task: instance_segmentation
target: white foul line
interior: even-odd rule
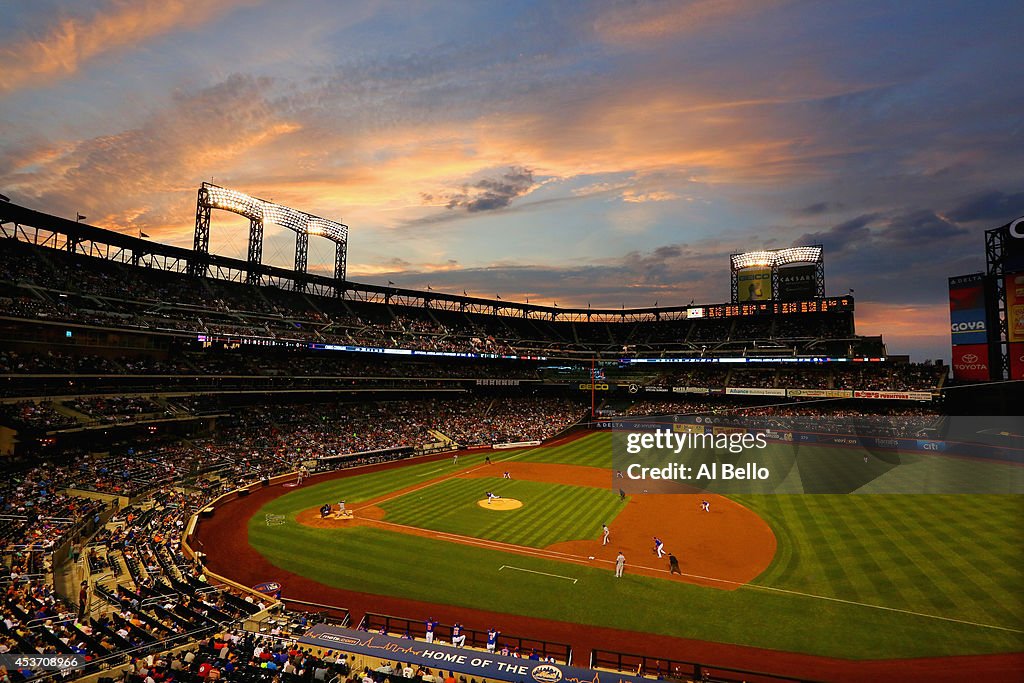
[[[551,577],[569,580],[576,584],[578,579],[570,577],[538,571],[507,565],[502,565],[498,571],[500,571],[507,568],[519,571],[543,575]]]

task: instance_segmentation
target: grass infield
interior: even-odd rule
[[[250,544],[275,565],[334,587],[565,621],[828,656],[869,659],[1024,651],[1024,601],[1019,590],[1024,559],[1024,497],[1008,495],[731,495],[769,522],[779,542],[774,562],[753,583],[731,592],[635,575],[616,581],[607,569],[518,555],[372,528],[316,529],[294,523],[297,512],[345,498],[350,507],[385,495],[386,521],[535,547],[589,536],[620,509],[617,494],[602,490],[525,481],[437,479],[481,464],[483,456],[460,456],[458,467],[447,461],[424,463],[302,487],[270,502],[249,521]],[[560,446],[491,457],[611,468],[610,435],[598,434]],[[522,509],[496,514],[475,504],[489,488],[525,502]],[[528,572],[498,571],[504,565],[577,579],[576,583]],[[285,526],[267,526],[264,513],[286,516]]]

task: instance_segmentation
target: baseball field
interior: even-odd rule
[[[301,486],[266,494],[247,519],[244,540],[261,558],[249,571],[209,546],[212,570],[243,581],[283,579],[285,593],[299,577],[322,587],[436,605],[564,622],[631,632],[709,641],[836,658],[869,660],[1024,652],[1024,601],[1020,589],[1024,552],[1024,498],[1012,495],[709,495],[653,494],[621,497],[613,488],[609,434],[595,434],[554,446],[491,454],[492,465],[481,454],[416,462],[377,471],[314,478]],[[964,461],[934,455],[927,466],[941,475],[944,466],[961,477]],[[654,555],[654,535],[679,559],[681,574],[669,574],[668,560]],[[319,507],[344,500],[352,516],[321,518]],[[619,550],[627,557],[624,577],[614,577],[614,559]],[[488,491],[522,506],[487,505]],[[601,524],[610,525],[610,543],[601,545]],[[977,461],[971,467],[997,469],[1011,466]],[[700,510],[700,498],[710,498],[710,512]]]

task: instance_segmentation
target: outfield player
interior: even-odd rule
[[[610,530],[607,524],[602,524],[602,536],[603,534],[602,542],[602,546],[607,545],[609,542]]]
[[[463,647],[466,639],[461,623],[457,622],[452,627],[452,636],[451,641],[453,646],[459,647]]]
[[[458,453],[454,453],[453,456],[453,465],[457,465],[458,461]]]
[[[435,630],[438,625],[438,622],[434,621],[432,617],[428,617],[428,618],[425,622],[425,640],[429,643],[433,643],[434,639]]]
[[[654,549],[659,559],[663,557],[664,553],[664,544],[662,540],[658,537],[654,537]]]
[[[486,648],[488,652],[495,653],[497,639],[500,635],[500,631],[490,628],[487,632]]]

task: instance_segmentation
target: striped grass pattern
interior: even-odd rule
[[[411,493],[382,504],[389,522],[538,548],[562,541],[599,538],[602,523],[609,523],[625,505],[616,493],[609,490],[499,478],[451,479],[419,492]],[[489,510],[476,504],[484,498],[487,490],[508,498],[515,498],[524,503],[522,508],[506,511]]]
[[[306,486],[268,503],[248,523],[249,542],[273,564],[332,586],[426,601],[625,629],[837,657],[888,658],[1019,651],[1024,649],[1024,612],[1019,587],[1024,559],[1024,498],[1005,495],[745,495],[733,497],[768,520],[780,542],[774,562],[754,583],[730,592],[632,575],[616,581],[607,567],[576,565],[366,527],[333,530],[302,527],[293,522],[296,512],[344,497],[353,504],[477,466],[484,456],[461,456],[457,468],[448,459]],[[381,503],[391,521],[525,545],[542,546],[556,541],[591,537],[616,510],[617,498],[608,491],[514,480],[447,479]],[[611,441],[605,433],[558,446],[491,457],[611,467]],[[480,509],[476,503],[487,489],[525,501],[523,509],[499,513]],[[578,578],[577,584],[529,573],[497,571],[502,564]],[[266,527],[265,514],[286,515],[286,526]]]

